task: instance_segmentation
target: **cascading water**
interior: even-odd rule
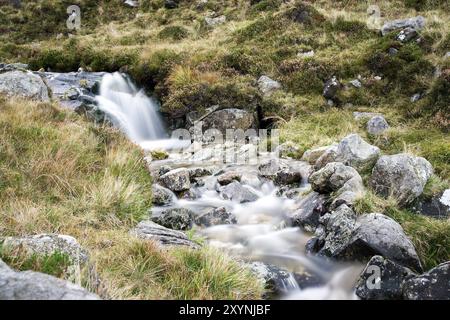
[[[147,96],[143,90],[138,90],[133,84],[128,77],[116,72],[112,74],[107,74],[103,77],[100,88],[100,94],[95,97],[100,110],[107,114],[112,123],[123,131],[130,140],[147,150],[152,149],[170,149],[178,146],[181,141],[169,139],[159,112],[159,105],[154,99]]]

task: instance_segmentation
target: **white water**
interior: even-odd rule
[[[363,266],[347,265],[332,263],[305,253],[305,245],[311,236],[298,228],[285,226],[286,216],[296,210],[300,199],[293,200],[277,195],[279,190],[273,183],[260,181],[256,166],[242,165],[231,168],[242,173],[241,184],[258,194],[258,200],[247,203],[240,203],[223,199],[217,191],[218,186],[216,176],[205,177],[204,186],[194,188],[201,196],[195,200],[183,200],[174,198],[174,207],[188,208],[199,215],[214,208],[223,207],[236,216],[238,223],[234,225],[221,225],[199,230],[206,238],[209,244],[247,261],[260,261],[278,266],[291,272],[291,276],[284,281],[283,285],[288,293],[282,298],[291,299],[355,299],[353,285]],[[100,109],[108,115],[114,124],[122,130],[130,139],[145,150],[182,148],[180,140],[168,139],[158,111],[158,104],[139,90],[124,76],[116,73],[104,76],[101,86],[100,95],[96,97]],[[301,290],[294,277],[294,273],[301,273],[305,271],[321,279],[324,284],[316,287]],[[154,169],[166,164],[175,167],[190,167],[193,163],[172,153],[168,160],[150,163]],[[220,167],[212,166],[214,172],[225,168],[225,164]],[[302,184],[298,190],[308,190],[308,185]],[[154,208],[155,214],[166,208]],[[204,162],[200,166],[207,167],[208,163]]]
[[[100,89],[100,94],[95,98],[101,111],[106,113],[114,125],[122,130],[130,140],[139,145],[145,150],[160,149],[171,149],[179,146],[181,141],[169,139],[159,112],[159,105],[155,100],[147,96],[143,90],[138,90],[129,79],[121,74],[117,72],[113,74],[107,74],[103,77]]]

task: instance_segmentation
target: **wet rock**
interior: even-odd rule
[[[261,262],[253,262],[249,264],[251,272],[255,274],[265,285],[267,292],[264,298],[267,299],[278,297],[282,295],[287,294],[289,290],[297,287],[298,286],[295,282],[295,280],[291,274],[287,271],[280,268],[274,265],[268,264]]]
[[[153,185],[152,188],[152,202],[154,205],[161,206],[165,206],[170,204],[173,202],[174,196],[173,192],[168,189],[163,187],[159,185]]]
[[[221,195],[225,200],[229,200],[234,201],[239,203],[252,202],[257,200],[258,198],[257,194],[252,191],[251,189],[246,186],[242,186],[239,182],[233,182],[223,187],[221,187]]]
[[[416,198],[422,194],[424,186],[433,173],[433,169],[430,163],[425,159],[421,157],[417,157],[407,154],[398,154],[390,156],[382,156],[377,162],[373,170],[370,182],[372,189],[378,194],[384,197],[393,196],[398,200],[400,205],[404,206],[413,202]]]
[[[178,195],[177,195],[179,199],[192,200],[198,199],[201,195],[196,190],[191,188],[191,189],[179,192],[178,191]]]
[[[357,282],[355,286],[357,296],[364,300],[401,300],[403,296],[403,284],[416,275],[409,269],[381,256],[374,256],[368,263]]]
[[[309,181],[313,190],[322,193],[333,193],[333,197],[334,199],[331,205],[331,208],[336,208],[342,204],[346,204],[351,207],[356,201],[364,196],[365,191],[361,177],[357,171],[351,167],[350,167],[338,162],[333,162],[326,165],[325,167],[314,173],[309,177]]]
[[[285,158],[290,159],[290,158],[294,159],[298,159],[301,155],[300,147],[296,146],[293,142],[285,142],[277,147],[275,151],[278,152],[280,158]]]
[[[303,161],[305,161],[311,164],[315,164],[318,159],[329,149],[332,147],[330,146],[323,146],[325,147],[321,147],[313,149],[312,149],[305,151],[301,159]],[[334,145],[337,146],[337,145],[338,144]]]
[[[49,89],[40,76],[32,73],[28,71],[15,70],[8,72],[0,73],[0,93],[4,94],[8,97],[16,96],[35,100],[46,101],[50,101],[49,93]]]
[[[234,181],[240,182],[242,174],[239,173],[235,171],[230,171],[222,174],[217,177],[217,182],[221,185],[223,186],[231,183]]]
[[[360,216],[357,220],[357,227],[354,232],[352,238],[345,247],[345,249],[341,252],[341,256],[346,256],[350,258],[355,258],[363,261],[365,257],[375,255],[380,255],[393,261],[401,265],[416,271],[422,271],[422,266],[415,249],[411,241],[405,234],[402,227],[396,221],[391,218],[379,213],[371,213]]]
[[[319,224],[319,219],[322,215],[326,213],[326,197],[316,192],[311,192],[299,202],[297,210],[290,217],[292,225],[301,227],[309,232],[314,232]]]
[[[278,90],[281,89],[281,85],[282,84],[277,81],[273,80],[267,76],[261,76],[258,80],[258,86],[261,92],[265,95],[269,95]]]
[[[198,216],[195,220],[196,224],[206,227],[214,226],[216,225],[233,224],[237,223],[236,217],[231,213],[227,211],[225,207],[218,207],[220,208],[215,208],[208,212],[202,215]]]
[[[318,287],[324,285],[325,283],[323,279],[317,275],[314,274],[307,271],[300,272],[302,273],[297,272],[293,273],[293,276],[298,285],[298,287],[302,290],[309,288]]]
[[[203,120],[203,130],[214,128],[219,130],[220,132],[225,133],[227,129],[239,129],[246,130],[252,128],[256,128],[254,115],[250,112],[245,110],[233,108],[224,109],[213,112],[207,116]]]
[[[333,77],[325,83],[323,91],[323,95],[326,99],[334,101],[338,92],[342,86],[336,77]]]
[[[186,246],[194,248],[199,248],[199,245],[189,239],[183,232],[169,229],[164,227],[149,220],[145,220],[140,222],[135,228],[130,231],[131,234],[141,239],[147,240],[151,240],[155,241],[164,246]]]
[[[416,213],[421,214],[435,218],[441,219],[445,219],[450,217],[450,189],[448,189],[443,192],[438,194],[430,199],[422,200],[417,201],[412,208]]]
[[[292,166],[287,162],[279,159],[271,159],[263,163],[258,167],[261,176],[268,179],[272,180],[275,184],[280,185],[287,185],[298,184],[302,182],[303,178],[302,168],[296,168]]]
[[[221,16],[215,17],[205,17],[205,21],[207,25],[211,27],[216,27],[214,26],[220,25],[225,23],[227,19],[226,20],[226,16],[222,15]]]
[[[189,170],[185,168],[178,168],[180,169],[175,169],[168,172],[159,177],[160,184],[165,187],[175,192],[186,191],[184,190],[189,190],[191,186],[190,181],[190,177]]]
[[[423,28],[424,27],[426,22],[425,18],[421,16],[411,18],[407,19],[400,19],[386,22],[382,27],[381,30],[382,35],[384,36],[391,32],[395,30],[407,28],[411,28],[415,30],[419,30]]]
[[[411,300],[450,300],[450,261],[444,263],[419,276],[412,278],[405,282],[403,289],[404,299]]]
[[[169,208],[171,209],[164,210],[159,214],[155,216],[152,216],[152,221],[167,228],[175,230],[188,230],[192,228],[194,220],[194,213],[188,209],[182,208]]]
[[[401,42],[408,42],[418,36],[418,35],[417,31],[414,28],[408,27],[404,29],[397,35],[396,39]]]
[[[214,173],[209,169],[201,167],[197,167],[195,168],[188,168],[189,175],[191,182],[195,180],[197,178],[208,176],[212,175]]]
[[[83,288],[68,281],[65,281],[52,276],[41,273],[31,271],[17,272],[8,267],[1,259],[0,261],[0,300],[99,300],[98,296],[89,292]]]
[[[40,255],[47,256],[56,253],[62,253],[68,256],[73,264],[82,264],[88,262],[88,254],[80,245],[75,238],[67,235],[49,234],[41,234],[37,235],[22,237],[7,237],[2,239],[3,243],[2,246],[11,250],[20,249],[28,255]]]
[[[369,134],[376,135],[380,135],[384,133],[388,128],[389,130],[389,125],[383,116],[375,116],[369,120],[366,127]]]

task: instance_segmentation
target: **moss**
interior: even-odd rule
[[[168,158],[169,157],[168,153],[162,150],[154,150],[150,152],[150,154],[153,160],[163,160]]]
[[[345,36],[349,37],[351,41],[359,41],[371,38],[375,33],[367,28],[367,24],[359,21],[351,20],[346,20],[343,16],[339,16],[334,22],[329,24],[326,28],[328,32],[339,32],[345,34]]]
[[[281,0],[262,0],[260,1],[251,1],[251,11],[254,12],[258,13],[262,11],[273,11],[277,9],[281,6],[282,2]]]
[[[168,26],[161,30],[158,34],[159,38],[164,39],[170,39],[175,41],[177,40],[181,40],[187,38],[189,34],[189,31],[185,28],[181,26]]]
[[[321,25],[326,21],[325,17],[321,14],[312,6],[306,2],[300,1],[297,0],[292,7],[285,11],[285,16],[295,22],[308,26],[312,26],[317,27]]]

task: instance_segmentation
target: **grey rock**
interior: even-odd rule
[[[212,175],[213,173],[210,169],[199,167],[195,167],[197,168],[188,168],[189,175],[191,182],[195,180],[197,178],[208,176]]]
[[[377,162],[373,170],[370,182],[372,189],[378,194],[385,197],[392,196],[396,198],[400,205],[404,206],[411,203],[419,196],[423,193],[423,189],[426,183],[433,173],[433,169],[430,163],[425,159],[421,157],[417,157],[407,154],[399,154],[390,156],[382,156]]]
[[[205,17],[205,21],[208,26],[214,27],[218,25],[224,24],[227,21],[226,16],[222,15],[221,16],[213,17]]]
[[[125,0],[124,3],[127,6],[131,8],[134,8],[139,7],[139,2],[137,1],[129,0]]]
[[[389,55],[394,56],[398,54],[398,49],[391,47],[388,51]]]
[[[366,112],[353,112],[354,119],[358,121],[366,119],[368,119],[372,118],[376,116],[381,116],[381,114],[380,113]]]
[[[303,52],[299,52],[297,55],[298,57],[303,58],[310,58],[314,57],[315,53],[314,50],[310,50],[310,51]]]
[[[179,168],[170,171],[164,174],[159,177],[159,181],[161,185],[175,192],[186,191],[184,190],[189,190],[191,186],[189,170],[185,168]]]
[[[267,76],[262,75],[258,80],[258,86],[261,92],[265,95],[269,95],[276,91],[281,89],[281,84],[277,81],[273,80]]]
[[[434,196],[430,199],[424,199],[426,200],[421,199],[415,203],[412,208],[416,213],[428,216],[439,219],[445,219],[450,217],[450,189],[448,189]]]
[[[179,0],[165,0],[164,3],[164,7],[167,9],[173,9],[177,8],[179,4]]]
[[[11,269],[0,259],[0,300],[99,300],[100,298],[96,295],[87,291],[87,290],[68,281],[65,281],[49,275],[32,271],[17,272]]]
[[[411,300],[450,300],[450,261],[440,264],[440,265],[421,275],[410,279],[404,284],[403,289],[404,299]]]
[[[351,80],[350,83],[350,84],[356,88],[360,88],[362,87],[362,83],[357,79],[353,79],[355,80]]]
[[[141,239],[155,241],[161,245],[166,246],[186,246],[194,248],[199,248],[199,245],[189,239],[184,232],[169,229],[164,227],[149,220],[145,220],[140,222],[135,228],[130,231],[131,234]]]
[[[23,237],[6,237],[2,239],[3,243],[2,245],[4,248],[25,250],[23,251],[28,255],[34,255],[32,254],[47,256],[56,253],[62,253],[68,256],[73,264],[80,264],[88,262],[88,254],[80,245],[75,238],[67,235],[49,234],[40,234],[36,235]]]
[[[194,220],[195,213],[188,209],[182,208],[172,208],[161,211],[158,215],[151,216],[152,221],[167,228],[175,230],[188,230],[192,228]]]
[[[291,158],[298,158],[300,154],[300,148],[297,146],[292,142],[285,142],[277,147],[275,151],[278,152],[279,157],[284,158],[290,159]]]
[[[384,133],[388,128],[389,130],[389,125],[383,116],[375,116],[369,120],[366,127],[369,134],[376,135],[380,135]]]
[[[326,197],[316,192],[311,192],[298,203],[298,208],[290,217],[292,226],[298,226],[304,229],[309,232],[314,232],[319,224],[319,219],[322,215],[326,213]]]
[[[160,206],[164,206],[168,205],[172,203],[175,197],[174,193],[168,189],[163,187],[159,185],[153,185],[152,188],[152,203],[155,205]]]
[[[231,213],[227,211],[225,207],[218,207],[220,208],[215,208],[208,212],[202,215],[198,216],[195,220],[196,224],[206,227],[214,226],[216,225],[233,224],[237,223],[236,217]]]
[[[258,277],[262,283],[264,283],[267,291],[265,294],[264,298],[268,299],[278,297],[289,292],[289,290],[295,289],[298,285],[295,283],[295,279],[293,277],[289,272],[278,267],[274,265],[268,264],[261,262],[253,262],[249,264],[250,271]]]
[[[333,77],[325,83],[323,91],[323,95],[327,100],[331,100],[333,101],[336,97],[336,95],[341,87],[341,85],[337,78],[335,77]]]
[[[395,30],[407,28],[412,28],[416,30],[420,30],[424,27],[426,22],[425,18],[421,16],[416,16],[418,17],[414,17],[407,19],[399,19],[391,21],[386,22],[382,27],[381,30],[382,35],[384,36],[389,33]]]
[[[242,175],[241,173],[234,171],[229,171],[222,174],[217,177],[217,182],[221,185],[223,186],[224,185],[230,184],[231,182],[236,181],[240,182]]]
[[[32,73],[28,71],[23,71],[15,70],[7,72],[0,73],[0,93],[4,94],[8,97],[16,96],[35,100],[44,101],[50,101],[49,90],[47,86],[40,76]]]
[[[179,199],[193,200],[198,199],[201,195],[199,192],[194,189],[191,188],[191,189],[179,192],[178,193],[177,195]]]
[[[413,96],[411,96],[410,100],[413,104],[414,103],[418,101],[422,98],[422,95],[419,93],[414,94]]]
[[[251,189],[246,186],[242,186],[239,182],[233,182],[221,188],[221,194],[224,199],[234,201],[239,203],[252,202],[257,200],[258,198],[257,194],[252,191]]]
[[[381,153],[379,148],[371,145],[364,141],[359,135],[355,134],[351,134],[340,141],[337,147],[336,154],[336,161],[341,162],[356,169],[359,173],[360,172],[372,169],[373,166],[377,160]]]
[[[258,169],[262,177],[272,180],[275,184],[280,185],[289,185],[300,184],[303,180],[306,171],[308,171],[308,168],[306,164],[301,162],[295,162],[298,166],[294,166],[294,161],[290,163],[282,159],[271,159],[264,162],[259,165]]]
[[[254,114],[250,112],[245,110],[233,108],[224,109],[213,112],[207,116],[203,120],[203,129],[205,130],[213,128],[218,130],[222,133],[226,133],[226,129],[238,129],[245,130],[257,127],[255,124],[255,119]]]
[[[311,164],[315,164],[316,162],[331,146],[323,146],[325,147],[321,147],[312,149],[305,151],[301,159],[303,161],[305,161]],[[334,145],[337,146],[337,145],[338,144]]]
[[[403,297],[403,286],[405,282],[415,276],[416,274],[409,269],[381,256],[373,256],[361,274],[355,286],[357,296],[364,300],[401,300]]]
[[[418,35],[417,31],[414,28],[408,27],[404,29],[397,35],[396,39],[401,42],[408,42],[418,36]]]

